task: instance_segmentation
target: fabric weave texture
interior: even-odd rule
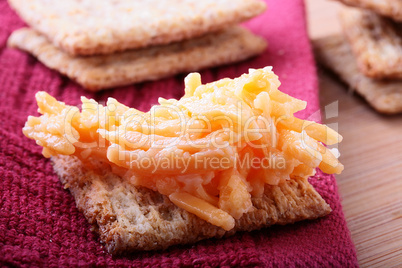
[[[300,222],[292,225],[272,227],[248,233],[239,233],[229,238],[204,240],[193,245],[175,246],[165,251],[141,252],[124,256],[112,256],[108,254],[84,217],[77,209],[73,198],[68,190],[64,190],[53,170],[49,160],[42,156],[41,149],[35,142],[24,137],[21,130],[28,115],[38,115],[34,94],[41,89],[70,105],[77,105],[82,95],[102,102],[111,96],[127,105],[145,111],[160,98],[180,98],[184,91],[184,74],[154,82],[149,82],[96,93],[87,92],[74,82],[47,68],[27,53],[7,48],[6,41],[11,32],[25,25],[9,7],[6,1],[2,0],[0,6],[0,117],[2,121],[0,125],[0,266],[53,266],[152,266],[170,267],[185,266],[206,267],[229,266],[272,267],[354,267],[358,266],[354,247],[343,214],[334,176],[320,173],[310,180],[313,185],[334,210],[331,214],[318,220]],[[297,115],[306,118],[319,114],[318,85],[314,60],[306,31],[304,5],[302,0],[268,0],[268,11],[244,25],[268,40],[270,46],[263,55],[241,63],[201,71],[203,84],[225,77],[234,78],[248,71],[248,68],[260,68],[266,66],[273,66],[282,83],[281,90],[291,95],[308,101],[308,108]]]

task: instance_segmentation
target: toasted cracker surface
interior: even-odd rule
[[[335,35],[315,40],[314,39],[313,43],[318,61],[333,71],[352,88],[365,98],[370,105],[379,112],[387,114],[393,114],[402,112],[402,80],[376,80],[365,76],[359,71],[354,57],[350,47],[342,35]]]
[[[373,11],[384,16],[392,18],[394,20],[402,22],[402,1],[398,0],[337,0],[339,1],[350,6],[358,7],[368,9]]]
[[[252,199],[255,209],[236,221],[235,228],[228,232],[219,227],[213,225],[182,209],[177,207],[165,196],[146,188],[133,186],[130,182],[114,174],[110,170],[103,168],[89,170],[84,167],[81,161],[73,156],[58,156],[52,158],[54,169],[65,188],[68,188],[74,197],[78,208],[85,216],[89,222],[95,226],[100,236],[100,240],[105,244],[108,251],[113,254],[119,254],[132,251],[164,249],[172,245],[193,243],[200,240],[214,237],[218,238],[233,234],[237,231],[249,231],[276,224],[287,224],[306,219],[313,219],[327,215],[331,210],[329,206],[315,190],[306,179],[297,179],[291,180],[277,186],[266,186],[263,197]]]
[[[234,26],[221,32],[213,33],[197,38],[167,45],[133,50],[107,55],[101,55],[86,57],[74,57],[57,48],[42,35],[31,29],[27,28],[19,29],[12,34],[8,41],[9,46],[16,47],[32,54],[48,67],[54,69],[76,81],[84,87],[93,91],[150,80],[155,80],[183,72],[190,72],[209,67],[236,62],[255,56],[265,50],[267,44],[265,40],[238,26]]]
[[[351,46],[357,60],[358,66],[361,72],[370,77],[377,78],[402,78],[402,23],[397,24],[389,19],[382,17],[371,11],[353,8],[343,8],[340,14],[340,17],[345,35]]]
[[[259,0],[185,0],[187,1],[177,0],[162,1],[158,0],[136,1],[124,0],[108,1],[86,0],[59,0],[55,1],[39,0],[9,0],[10,4],[27,24],[47,37],[56,46],[73,55],[109,54],[118,51],[168,43],[192,38],[209,32],[216,31],[249,19],[262,13],[266,7],[265,3]]]

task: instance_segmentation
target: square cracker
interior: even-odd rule
[[[74,57],[56,47],[42,35],[32,29],[24,28],[13,32],[8,41],[8,45],[28,52],[32,54],[47,67],[54,69],[76,81],[84,87],[93,91],[150,80],[155,80],[183,72],[189,72],[224,64],[240,61],[259,54],[266,49],[266,41],[262,38],[239,26],[234,26],[223,31],[184,41],[167,45],[126,51],[108,55],[99,55],[84,57]]]
[[[376,80],[365,76],[359,71],[352,52],[344,37],[340,35],[335,35],[319,39],[313,41],[316,56],[319,62],[333,71],[352,88],[365,98],[370,105],[379,112],[387,114],[394,114],[402,112],[402,80]]]
[[[358,66],[361,72],[370,77],[379,79],[388,78],[402,78],[402,23],[396,23],[373,12],[368,10],[349,8],[344,8],[340,13],[340,17],[344,32],[356,57]]]
[[[392,18],[393,20],[402,22],[402,1],[398,0],[337,0],[347,5],[371,10],[375,12],[384,16]]]
[[[85,169],[82,162],[73,156],[58,156],[52,158],[54,169],[65,188],[68,188],[75,199],[77,207],[84,215],[90,223],[94,225],[109,253],[118,254],[134,251],[164,249],[172,245],[194,243],[200,240],[214,237],[218,238],[233,234],[237,231],[251,231],[275,224],[287,224],[306,219],[313,219],[327,215],[331,210],[329,206],[306,179],[293,179],[276,186],[266,186],[264,195],[260,198],[251,198],[255,209],[237,220],[234,229],[228,232],[221,228],[213,225],[184,210],[177,207],[165,196],[143,187],[136,187],[104,168],[97,171]]]
[[[249,19],[263,12],[267,6],[260,0],[189,0],[185,1],[179,0],[171,0],[167,1],[155,0],[138,1],[128,0],[59,0],[55,1],[43,0],[8,0],[10,4],[24,21],[32,28],[43,34],[56,46],[73,55],[109,54],[114,52],[154,45],[160,45],[191,38],[222,29]]]

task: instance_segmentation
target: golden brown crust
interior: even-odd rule
[[[83,55],[106,54],[153,45],[160,45],[192,38],[211,32],[220,30],[232,25],[245,21],[262,13],[266,7],[265,3],[259,0],[206,0],[200,1],[196,0],[184,1],[176,0],[162,1],[158,0],[138,1],[125,0],[111,1],[83,0],[62,0],[54,1],[50,4],[44,0],[9,0],[10,4],[24,21],[31,27],[46,36],[56,46],[73,55]]]
[[[391,78],[402,78],[402,24],[398,24],[386,18],[380,16],[373,12],[366,10],[351,8],[343,8],[340,14],[340,18],[345,35],[351,46],[356,58],[360,71],[367,76],[378,79]]]
[[[392,18],[393,20],[400,21],[402,22],[402,1],[398,0],[337,0],[347,5],[371,10],[375,12],[384,16]]]
[[[54,169],[64,186],[69,189],[76,201],[77,206],[91,224],[95,225],[100,235],[100,240],[105,243],[108,251],[113,254],[119,254],[132,251],[164,249],[172,245],[193,243],[200,240],[214,237],[219,238],[226,235],[231,235],[238,231],[250,231],[276,224],[287,224],[306,219],[313,219],[327,215],[332,210],[306,179],[291,180],[278,186],[266,186],[265,193],[262,198],[252,198],[253,203],[256,209],[246,214],[236,222],[235,228],[228,232],[219,227],[210,224],[190,213],[175,206],[167,197],[148,189],[141,187],[136,187],[105,169],[97,173],[93,170],[87,170],[78,159],[72,156],[58,156],[52,158]]]
[[[376,80],[367,77],[360,73],[358,69],[352,51],[342,35],[335,35],[312,41],[313,43],[318,61],[333,71],[352,88],[365,98],[370,105],[379,112],[387,114],[394,114],[402,112],[402,80]]]
[[[253,34],[249,31],[241,27],[235,26],[220,32],[207,35],[194,39],[168,45],[132,50],[109,55],[104,55],[85,57],[73,57],[54,46],[43,36],[31,29],[25,28],[15,31],[8,40],[8,45],[31,53],[49,68],[54,69],[76,81],[84,87],[93,91],[150,80],[155,80],[183,72],[189,72],[219,65],[231,63],[243,60],[259,54],[265,50],[267,44],[265,40]]]

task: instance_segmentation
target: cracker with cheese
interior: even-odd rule
[[[193,243],[202,239],[231,235],[238,231],[249,231],[277,224],[287,224],[306,219],[313,219],[327,215],[332,210],[307,180],[318,168],[327,173],[340,173],[343,169],[336,150],[327,148],[323,144],[334,145],[343,139],[338,133],[324,125],[294,117],[295,112],[305,109],[307,103],[279,91],[280,82],[270,67],[254,70],[235,79],[226,78],[209,84],[202,84],[200,75],[194,72],[185,78],[185,94],[180,100],[159,98],[159,105],[154,106],[146,113],[128,107],[111,98],[103,105],[82,96],[82,109],[59,102],[45,92],[38,92],[36,96],[41,117],[30,116],[23,130],[24,134],[43,147],[43,156],[51,158],[56,172],[64,186],[69,189],[75,198],[77,206],[91,223],[95,225],[108,251],[114,254],[138,250],[163,249],[176,244]]]

